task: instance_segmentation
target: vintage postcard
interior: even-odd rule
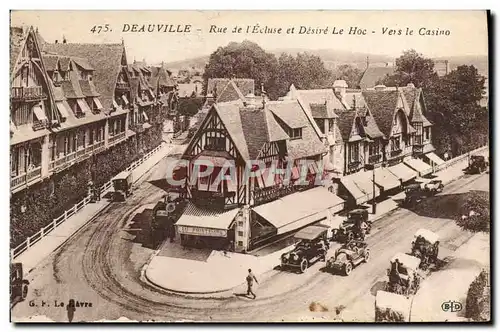
[[[395,322],[491,322],[489,98],[488,37],[489,12],[483,11],[10,11],[10,306],[12,322],[309,322],[372,323]]]

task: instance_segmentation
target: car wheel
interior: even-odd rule
[[[28,290],[28,286],[26,285],[24,285],[22,289],[22,293],[21,295],[23,301],[27,296]]]
[[[366,250],[364,254],[364,262],[368,262],[370,257],[370,251],[368,250]]]
[[[347,262],[344,266],[344,273],[347,277],[351,272],[352,270],[352,266],[351,262]]]
[[[307,270],[308,266],[308,261],[304,258],[303,258],[300,264],[300,272],[303,273]]]

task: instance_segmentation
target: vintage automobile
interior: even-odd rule
[[[371,229],[371,221],[368,220],[368,211],[365,209],[357,209],[349,211],[347,218],[333,234],[333,240],[344,243],[348,242],[355,239],[364,240],[366,235],[370,233]],[[363,223],[366,228],[362,227]]]
[[[376,294],[375,301],[375,322],[408,322],[410,317],[411,300],[406,297],[402,295],[397,294],[388,292],[382,290],[378,290]]]
[[[479,155],[472,155],[470,158],[469,165],[466,170],[466,173],[471,174],[478,174],[483,172],[487,170],[488,165],[488,161],[487,161],[485,156]]]
[[[10,285],[10,295],[11,301],[18,298],[22,301],[27,297],[29,281],[23,278],[24,277],[23,272],[23,268],[22,263],[13,263],[11,265],[11,269],[10,276],[11,274]]]
[[[166,236],[172,240],[175,238],[175,223],[179,218],[184,210],[185,205],[185,201],[179,193],[174,192],[170,192],[164,196],[162,200],[159,200],[153,208],[152,215],[150,222],[151,238],[155,244],[160,240],[163,240]]]
[[[443,191],[444,187],[442,180],[441,180],[434,179],[430,181],[424,184],[423,183],[423,187],[424,191],[426,191],[428,195],[433,195],[439,193]]]
[[[418,229],[414,236],[415,239],[412,243],[411,255],[416,257],[421,260],[420,266],[419,266],[422,270],[426,270],[431,264],[436,263],[438,259],[439,247],[439,236],[433,232],[425,229]]]
[[[367,247],[367,244],[364,242],[356,240],[352,240],[338,249],[333,256],[327,261],[326,266],[327,270],[333,272],[342,271],[344,275],[348,276],[351,272],[353,268],[363,262],[368,262],[370,255],[370,251]]]
[[[398,253],[390,260],[391,268],[387,270],[387,273],[389,281],[386,285],[386,291],[407,296],[414,294],[417,292],[420,286],[420,280],[421,278],[419,272],[420,259],[419,258],[402,253]]]
[[[408,184],[404,189],[405,193],[405,198],[403,202],[402,201],[403,205],[411,205],[420,202],[423,198],[427,196],[427,195],[426,191],[422,189],[422,184],[418,183]]]
[[[121,201],[125,199],[132,194],[133,177],[131,172],[123,171],[117,175],[112,179],[113,189],[114,189],[113,196],[113,201]]]
[[[300,241],[292,251],[282,254],[281,259],[281,269],[283,270],[289,267],[297,269],[302,273],[312,264],[320,260],[326,261],[326,257],[329,246],[329,242],[327,238],[327,234],[328,228],[321,225],[315,225],[313,226],[308,226],[299,231],[295,234],[294,238],[300,240]]]

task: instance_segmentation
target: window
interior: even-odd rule
[[[32,110],[29,106],[28,104],[24,104],[15,110],[14,118],[14,122],[16,126],[27,124],[32,122]]]
[[[243,221],[238,221],[238,225],[239,227],[243,227]]]
[[[238,246],[243,246],[243,241],[238,241]]]
[[[206,146],[205,144],[205,149],[209,150],[224,151],[225,151],[226,146],[226,142],[224,137],[207,137]]]
[[[391,138],[391,151],[396,151],[401,150],[401,136],[397,136],[399,137],[395,137]]]
[[[380,154],[380,147],[378,143],[376,142],[374,142],[369,144],[369,156],[378,155]]]
[[[238,231],[238,236],[243,237],[244,236],[244,232],[242,231]]]
[[[302,128],[292,128],[289,135],[291,139],[298,139],[302,137]]]
[[[332,119],[330,119],[328,120],[329,124],[329,130],[330,132],[334,132],[334,120]]]
[[[430,140],[430,129],[431,128],[427,127],[424,132],[425,132],[425,139],[426,141]]]
[[[359,162],[359,147],[360,147],[358,142],[351,144],[350,153],[350,162]]]

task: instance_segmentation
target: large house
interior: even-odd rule
[[[185,158],[189,160],[188,173],[188,195],[190,202],[184,214],[176,224],[184,244],[202,241],[208,246],[223,246],[234,241],[235,251],[246,251],[256,247],[278,234],[283,234],[312,223],[330,218],[332,214],[343,208],[343,201],[321,185],[322,171],[320,162],[327,151],[315,129],[313,121],[297,100],[271,101],[262,96],[249,102],[240,100],[214,103],[186,149]],[[233,165],[234,176],[220,182],[220,172],[230,175],[227,165]],[[210,162],[215,170],[206,176],[204,162]]]

